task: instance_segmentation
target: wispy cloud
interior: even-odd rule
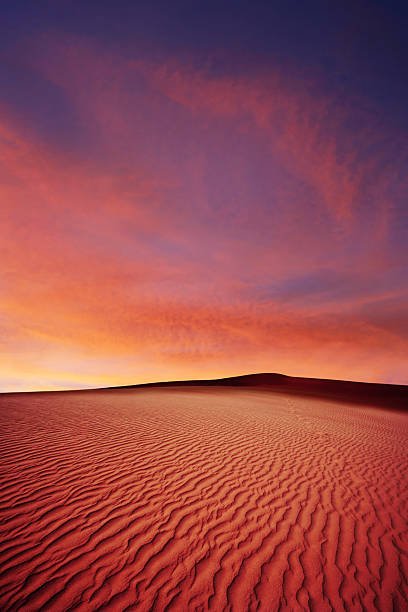
[[[400,245],[393,237],[401,221],[401,203],[404,197],[406,150],[402,137],[355,99],[334,100],[319,81],[301,82],[275,68],[254,70],[252,75],[219,75],[176,59],[160,63],[109,52],[88,40],[46,36],[20,51],[19,61],[39,84],[38,98],[62,99],[68,114],[57,119],[63,133],[82,131],[86,137],[56,139],[49,124],[38,126],[37,111],[22,118],[6,101],[0,109],[1,245],[2,268],[1,309],[3,389],[12,387],[20,376],[25,386],[82,386],[138,382],[145,380],[227,375],[250,370],[276,370],[296,374],[401,382],[402,364],[408,351],[401,306],[405,302]]]

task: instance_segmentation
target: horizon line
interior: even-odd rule
[[[0,391],[0,395],[13,394],[40,393],[62,393],[88,391],[99,391],[110,390],[133,389],[151,387],[185,385],[192,385],[208,384],[221,385],[225,381],[231,381],[244,378],[259,376],[274,376],[291,380],[304,381],[341,383],[347,383],[355,385],[373,386],[380,388],[408,390],[408,384],[398,383],[390,383],[367,381],[344,379],[294,376],[277,372],[250,372],[250,373],[214,378],[200,378],[182,379],[160,380],[138,383],[132,383],[120,385],[114,385],[99,387],[64,388],[54,389],[38,389],[7,391]]]

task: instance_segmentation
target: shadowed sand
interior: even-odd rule
[[[407,521],[408,481],[408,417],[400,410],[407,397],[405,387],[394,393],[391,387],[378,394],[378,408],[370,391],[338,387],[338,394],[314,388],[281,390],[271,380],[241,377],[224,382],[76,392],[9,394],[0,395],[0,610],[9,610],[273,610],[408,610],[408,544]]]

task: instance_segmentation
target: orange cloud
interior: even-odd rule
[[[395,271],[395,285],[378,287],[377,276],[388,274],[393,252],[388,241],[390,171],[388,167],[367,187],[368,176],[378,166],[378,158],[360,154],[361,141],[343,131],[348,112],[323,95],[275,74],[246,77],[219,77],[168,64],[160,66],[97,53],[88,46],[62,43],[47,57],[32,57],[32,66],[62,90],[90,135],[85,149],[65,150],[23,125],[4,107],[0,113],[0,210],[3,283],[1,298],[3,350],[1,388],[50,388],[135,383],[150,380],[230,375],[252,371],[282,371],[288,374],[401,382],[408,349],[402,319],[392,326],[393,301],[404,300]],[[363,232],[368,220],[361,212],[376,189],[370,232]],[[386,317],[372,312],[386,298],[391,305]],[[372,138],[373,126],[367,121],[367,139]],[[212,161],[218,154],[222,164]]]

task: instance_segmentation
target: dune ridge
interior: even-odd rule
[[[400,410],[408,410],[408,386],[382,383],[373,383],[338,380],[296,377],[275,373],[255,373],[223,378],[145,383],[112,388],[139,388],[162,387],[208,386],[247,387],[267,387],[276,392],[292,395],[307,396],[322,398],[329,398],[338,402],[355,403],[378,406]]]
[[[0,609],[5,610],[351,610],[402,610],[408,607],[408,541],[407,518],[408,486],[408,421],[405,413],[320,398],[286,394],[259,386],[199,385],[59,393],[13,394],[0,396]]]

